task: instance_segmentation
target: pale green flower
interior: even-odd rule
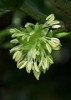
[[[49,15],[46,19],[48,21],[53,21],[55,18],[54,14]]]
[[[58,25],[53,25],[52,28],[60,28],[62,26]]]
[[[49,53],[53,52],[52,51],[52,47],[47,43],[46,42],[46,47]]]
[[[27,73],[30,73],[32,69],[33,63],[33,61],[29,61],[26,66],[26,69]]]
[[[22,57],[22,52],[20,51],[16,51],[13,55],[13,60],[14,58],[16,62],[20,60]]]
[[[16,44],[20,42],[16,39],[14,39],[9,42]]]
[[[53,30],[49,28],[51,27],[54,28],[58,28],[61,26],[59,25],[55,25],[60,23],[58,22],[60,21],[55,20],[55,18],[54,14],[49,15],[46,19],[46,22],[43,24],[35,23],[37,24],[28,23],[24,26],[26,27],[24,28],[17,29],[17,28],[10,29],[10,31],[12,34],[13,41],[12,39],[11,42],[12,43],[16,44],[17,45],[13,47],[10,51],[10,53],[14,54],[13,55],[13,59],[17,62],[17,68],[22,69],[22,68],[26,68],[27,73],[33,72],[33,73],[37,80],[39,80],[40,75],[43,71],[44,74],[49,68],[52,63],[53,65],[53,59],[51,55],[52,51],[55,50],[59,50],[61,46],[60,40],[58,38],[54,37],[53,36]]]
[[[58,24],[61,23],[57,20],[55,20],[55,18],[54,14],[52,14],[50,15],[46,18],[46,24],[45,22],[44,26],[48,26],[47,25],[52,27],[53,28],[60,28],[62,26]]]
[[[25,67],[26,66],[28,62],[24,60],[23,60],[19,62],[17,62],[17,68],[21,69]]]
[[[40,72],[39,68],[36,61],[34,61],[34,69],[36,72]]]
[[[48,40],[48,42],[54,50],[54,48],[58,48],[59,45],[60,47],[60,40],[57,38],[53,38],[55,37],[51,38],[52,39]]]
[[[37,80],[39,80],[39,79],[41,72],[36,72],[34,69],[33,73]]]

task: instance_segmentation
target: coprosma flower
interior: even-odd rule
[[[54,14],[49,15],[46,19],[46,22],[43,24],[35,23],[37,24],[27,23],[24,28],[17,29],[17,28],[10,29],[10,32],[12,35],[13,40],[11,40],[11,43],[13,43],[16,45],[10,50],[10,54],[11,53],[13,54],[13,58],[16,62],[17,64],[17,68],[22,69],[22,68],[26,68],[27,73],[30,73],[32,71],[37,80],[39,80],[39,77],[42,71],[44,74],[49,68],[52,63],[53,65],[53,59],[51,55],[52,51],[55,50],[59,50],[61,46],[60,40],[58,38],[54,37],[53,36],[53,28],[55,28],[55,29],[60,27],[59,22],[58,20],[55,20],[55,18]]]

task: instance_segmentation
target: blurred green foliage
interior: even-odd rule
[[[0,0],[0,10],[11,10],[16,9],[22,4],[24,0]]]
[[[18,28],[19,27],[24,27],[25,23],[27,22],[31,22],[35,24],[37,21],[29,16],[19,9],[19,7],[23,6],[24,0],[0,0],[0,100],[71,100],[71,32],[70,34],[66,35],[66,37],[61,38],[62,47],[61,51],[55,53],[54,51],[52,55],[53,55],[55,62],[55,63],[49,70],[45,75],[41,75],[39,82],[38,80],[37,82],[33,75],[33,74],[28,75],[25,70],[26,69],[18,70],[16,67],[16,65],[11,56],[9,52],[10,48],[14,46],[10,44],[11,36],[9,32],[9,29],[14,27]],[[66,23],[66,27],[68,26],[70,21],[71,21],[69,17],[66,15],[60,10],[53,5],[50,1],[51,0],[30,0],[28,1],[27,1],[29,5],[39,12],[41,12],[44,14],[48,15],[52,13],[54,13],[57,19],[63,21],[61,22],[69,21],[67,25]],[[69,0],[70,1],[71,3],[71,0]],[[60,35],[59,33],[58,36]],[[68,31],[70,30],[66,30]]]

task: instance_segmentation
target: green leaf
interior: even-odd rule
[[[63,32],[59,33],[55,35],[56,37],[61,38],[68,36],[70,33],[68,32]]]

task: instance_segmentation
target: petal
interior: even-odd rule
[[[22,54],[22,52],[20,51],[16,51],[13,56],[13,59],[15,59],[19,60],[21,58]]]
[[[51,46],[47,43],[46,42],[46,47],[49,53],[53,52],[52,51],[52,50]]]
[[[60,46],[60,40],[57,38],[51,38],[51,40],[48,40],[48,42],[53,48],[58,46],[59,44]]]
[[[33,65],[32,61],[31,61],[27,63],[26,68],[27,73],[30,73],[31,70]]]
[[[50,64],[51,64],[55,63],[53,61],[53,59],[50,54],[49,56],[48,54],[47,59],[48,59]]]
[[[39,72],[39,67],[37,66],[37,62],[34,62],[34,70],[37,72]]]
[[[43,70],[49,69],[49,60],[46,58],[44,58],[44,61],[42,66]]]
[[[60,25],[53,25],[52,28],[60,28],[62,26]]]
[[[16,39],[14,39],[9,42],[14,43],[15,43],[15,44],[20,42]]]
[[[24,60],[18,63],[17,64],[17,68],[21,69],[25,67],[27,63],[28,62]]]
[[[34,75],[37,80],[39,80],[40,72],[33,71]]]
[[[55,18],[54,14],[50,14],[46,19],[47,21],[52,20],[52,22]]]

